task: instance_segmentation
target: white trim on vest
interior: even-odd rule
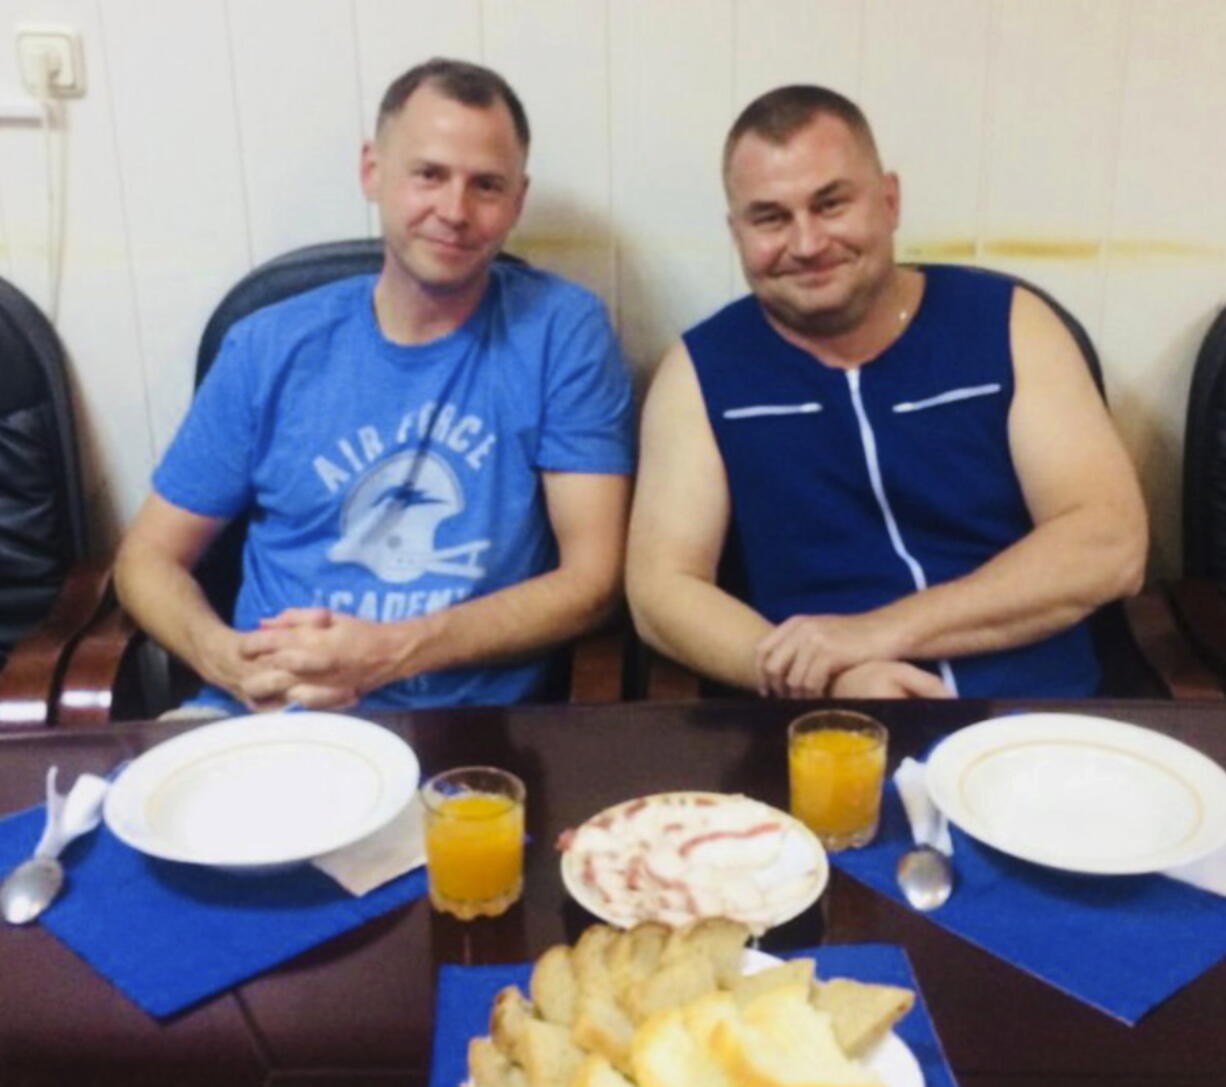
[[[875,438],[862,401],[860,390],[860,373],[857,367],[846,371],[853,409],[856,416],[873,492],[884,520],[893,549],[909,570],[917,591],[921,591],[929,586],[923,568],[907,549],[886,495],[880,469]],[[938,662],[941,678],[954,695],[959,694],[950,661],[943,659]]]
[[[734,408],[725,410],[722,414],[724,419],[732,420],[768,416],[781,416],[797,414],[808,414],[822,411],[821,404],[817,402],[807,402],[789,405],[757,405]]]
[[[894,405],[892,410],[896,413],[912,412],[953,402],[999,393],[1003,386],[997,382],[983,385],[956,389],[915,402],[901,402]]]

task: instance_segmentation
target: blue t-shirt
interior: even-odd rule
[[[155,490],[169,502],[199,514],[229,518],[252,511],[233,625],[244,631],[289,607],[320,606],[374,620],[392,621],[429,613],[525,580],[556,566],[557,554],[544,503],[540,471],[626,474],[632,470],[632,400],[627,372],[601,302],[587,290],[524,264],[497,262],[479,307],[458,330],[425,345],[399,346],[383,337],[373,313],[373,275],[340,280],[259,311],[233,326],[154,477]],[[457,669],[411,677],[366,694],[361,704],[367,708],[515,702],[537,693],[547,671],[544,657],[525,663]],[[238,708],[226,693],[206,686],[196,701]]]

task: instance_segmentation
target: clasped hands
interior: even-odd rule
[[[397,650],[403,648],[408,640],[401,624],[383,624],[316,607],[286,609],[274,617],[261,620],[257,630],[235,633],[232,692],[253,709],[263,711],[294,703],[313,709],[339,709],[353,704],[364,693],[397,678],[395,663]]]
[[[820,697],[869,698],[949,698],[953,694],[938,676],[891,655],[890,633],[882,620],[870,613],[855,615],[797,615],[782,622],[755,646],[755,664],[760,695],[790,698]]]

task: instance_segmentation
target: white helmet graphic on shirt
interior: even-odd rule
[[[411,583],[425,573],[458,575],[473,579],[483,576],[486,570],[478,564],[478,556],[491,545],[487,539],[442,549],[435,548],[435,535],[441,522],[464,509],[464,496],[454,472],[441,458],[426,450],[405,450],[375,465],[353,488],[341,511],[340,538],[328,551],[329,560],[363,565],[386,583]]]

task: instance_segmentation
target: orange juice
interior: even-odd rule
[[[429,782],[423,793],[426,817],[426,849],[430,898],[435,907],[463,919],[501,914],[518,899],[522,887],[524,820],[522,785],[519,794],[448,786],[452,791],[431,794]]]
[[[818,835],[827,849],[834,850],[866,844],[876,833],[886,755],[884,728],[867,718],[862,720],[877,727],[870,729],[853,722],[853,727],[824,727],[819,720],[800,728],[808,719],[802,718],[789,730],[789,775],[792,813]],[[844,711],[828,711],[846,717]]]

